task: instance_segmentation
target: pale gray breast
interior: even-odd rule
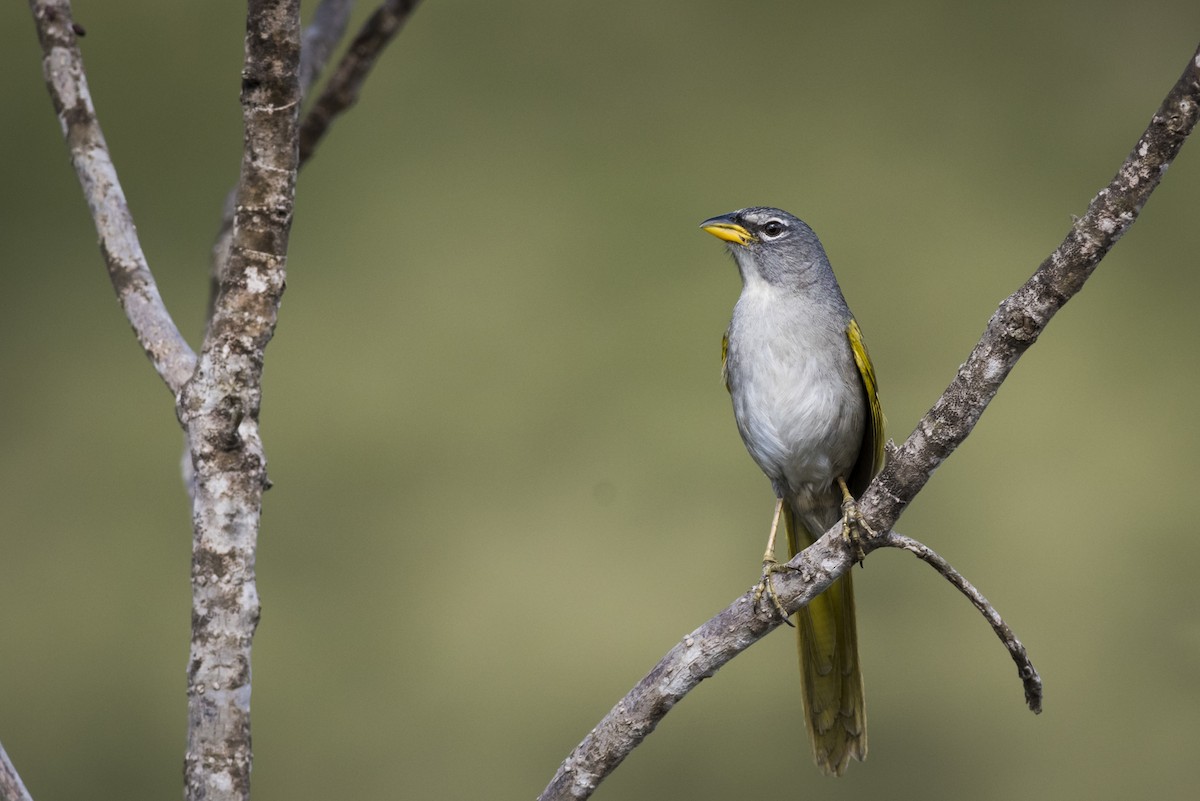
[[[824,308],[817,310],[791,296],[781,304],[780,289],[758,282],[747,286],[736,304],[729,331],[728,372],[735,416],[739,431],[752,457],[779,490],[781,482],[794,494],[826,490],[838,475],[847,476],[859,451],[866,413],[863,392],[845,332],[846,321]]]

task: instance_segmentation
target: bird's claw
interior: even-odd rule
[[[864,539],[872,539],[876,537],[876,533],[864,519],[854,498],[846,492],[842,505],[842,536],[850,549],[856,562],[861,564],[865,558],[866,551],[863,545]]]
[[[780,565],[774,558],[766,558],[763,563],[762,577],[753,594],[753,603],[756,608],[764,595],[768,597],[770,602],[769,606],[775,611],[783,622],[790,626],[794,627],[787,612],[778,596],[771,578],[773,573],[784,572],[792,569],[785,565]]]

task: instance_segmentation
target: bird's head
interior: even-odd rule
[[[772,285],[800,288],[832,278],[832,272],[825,252],[817,236],[807,224],[785,211],[768,207],[750,207],[706,220],[699,226],[705,231],[725,241],[739,268],[745,283],[761,279]]]

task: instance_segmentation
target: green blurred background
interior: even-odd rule
[[[772,496],[740,444],[718,373],[718,343],[739,287],[734,267],[699,221],[748,204],[775,204],[803,216],[821,234],[873,351],[893,437],[903,439],[950,379],[997,303],[1029,275],[1114,172],[1200,39],[1197,2],[944,4],[454,2],[427,0],[371,77],[358,108],[337,123],[300,180],[285,302],[266,366],[263,426],[275,488],[267,496],[257,564],[264,610],[254,649],[255,799],[532,798],[595,721],[673,644],[755,582]],[[944,581],[906,554],[883,552],[856,576],[871,725],[871,759],[837,782],[817,775],[805,740],[791,632],[777,632],[693,692],[598,792],[601,798],[877,797],[939,799],[1194,797],[1200,699],[1200,553],[1193,510],[1200,459],[1195,422],[1200,142],[1189,144],[1135,226],[1017,369],[979,426],[903,517],[901,530],[934,546],[990,596],[1027,645],[1046,682],[1046,712],[1029,714],[1010,660],[981,619]],[[0,737],[38,801],[179,797],[185,737],[189,515],[179,478],[181,439],[170,402],[117,309],[40,74],[40,51],[24,4],[0,9],[3,267],[0,271]],[[238,3],[92,2],[75,4],[94,98],[162,294],[193,343],[202,327],[210,244],[240,157],[239,81],[243,12]]]

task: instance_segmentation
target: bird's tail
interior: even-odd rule
[[[865,698],[858,654],[854,600],[850,573],[847,573],[797,613],[797,633],[805,715],[816,763],[824,773],[841,776],[851,757],[861,761],[867,754]],[[795,510],[788,504],[784,504],[784,515],[790,550],[793,556],[814,541],[839,519],[837,507],[824,513]],[[820,522],[828,517],[828,524]]]

